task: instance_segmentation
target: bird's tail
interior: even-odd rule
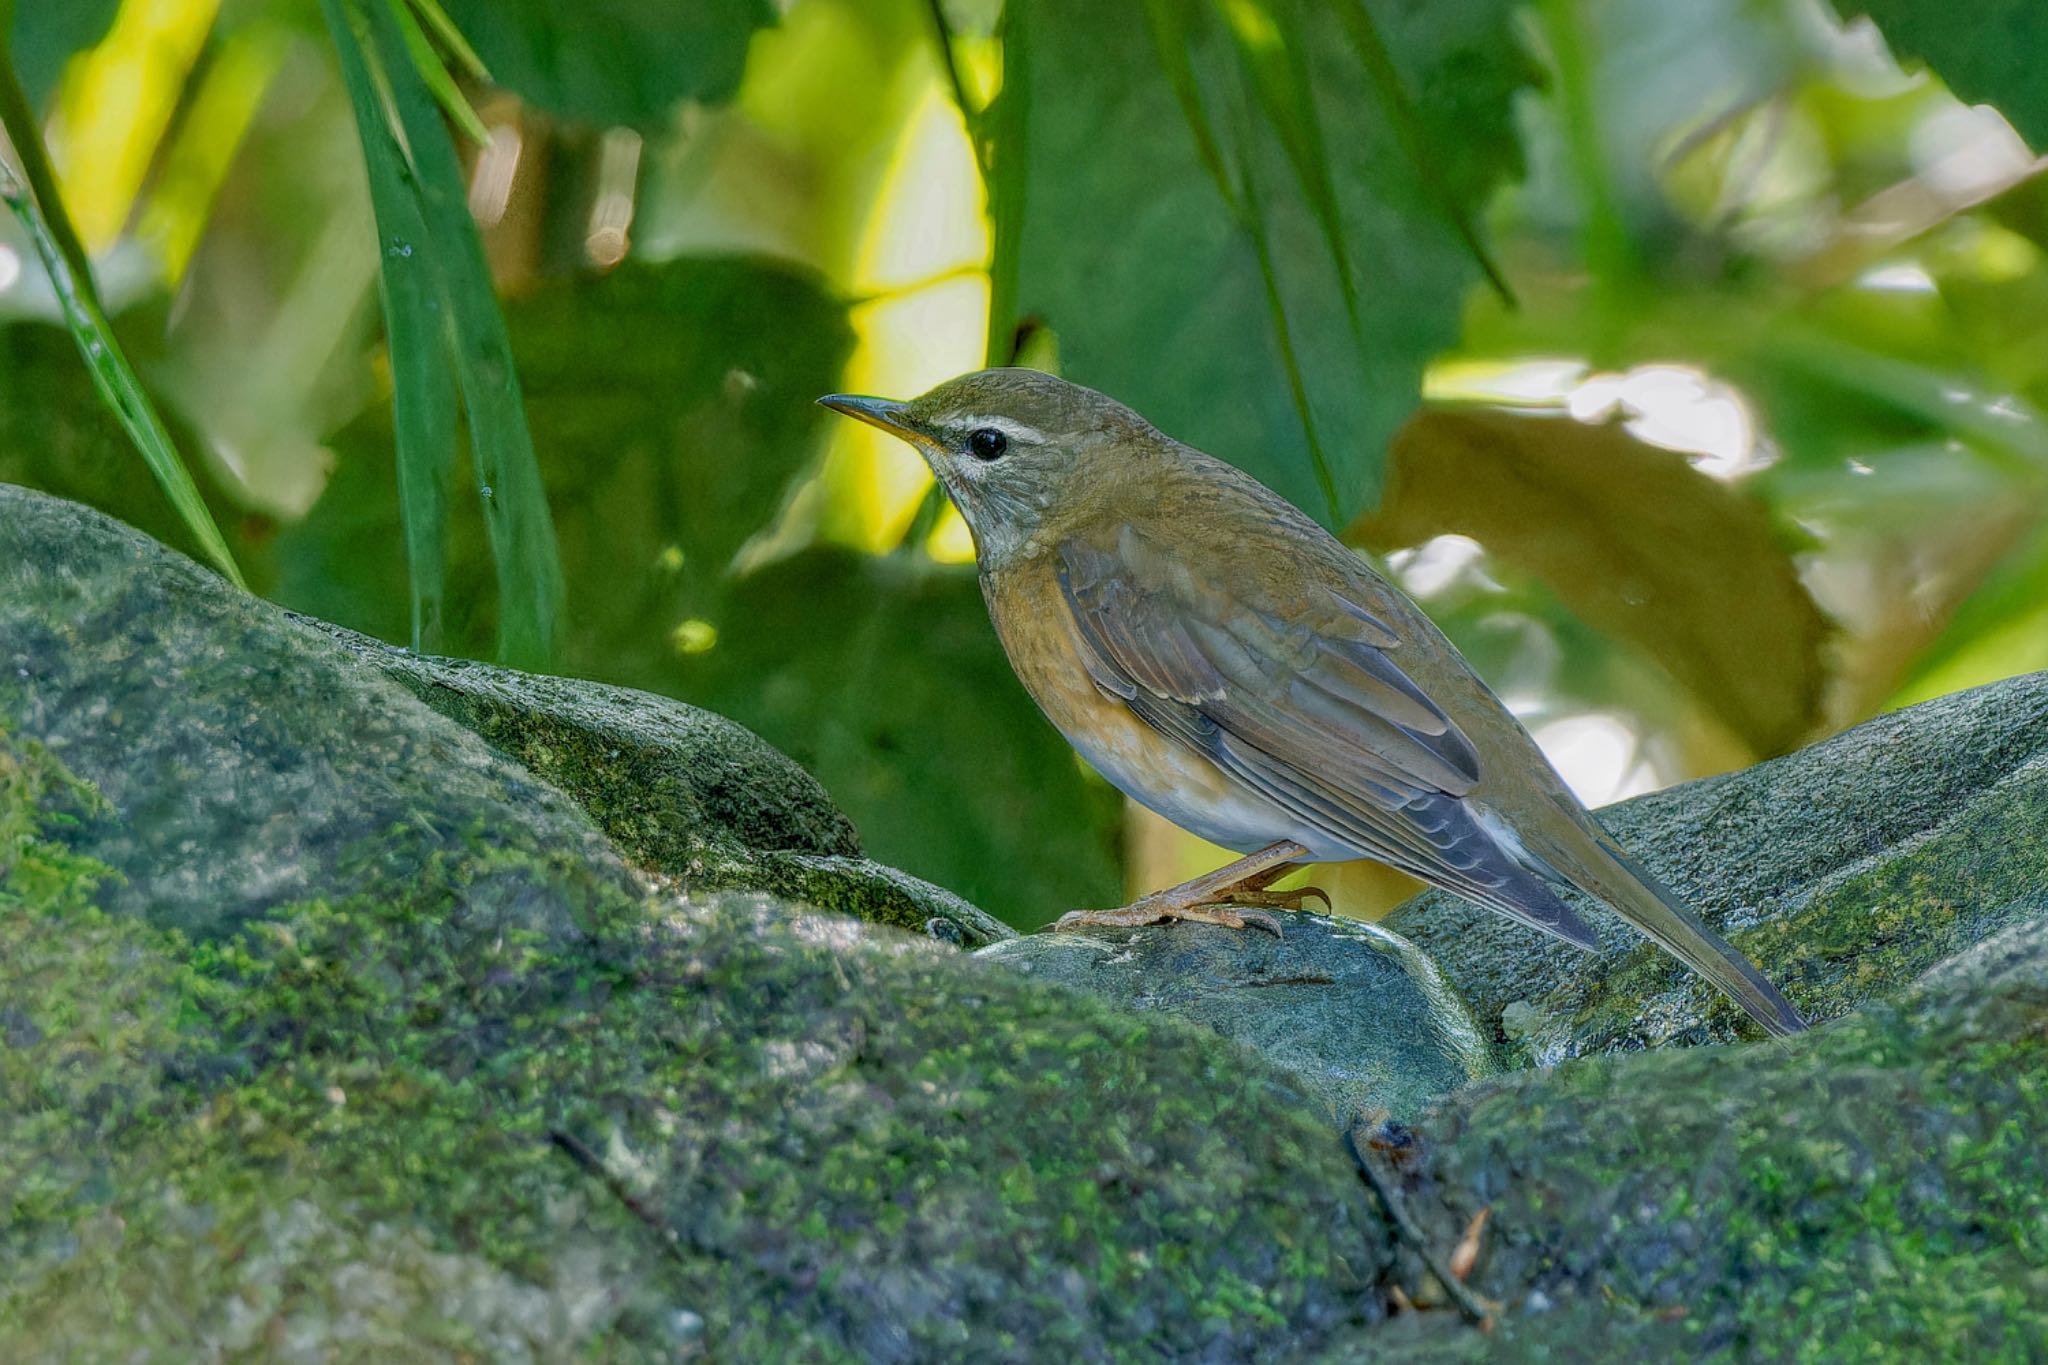
[[[1751,961],[1707,927],[1674,891],[1632,861],[1596,824],[1566,849],[1544,849],[1546,856],[1567,879],[1623,916],[1642,933],[1713,983],[1773,1035],[1784,1036],[1804,1031],[1807,1022]]]

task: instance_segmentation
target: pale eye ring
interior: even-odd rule
[[[992,428],[979,428],[970,433],[967,442],[968,452],[983,461],[992,461],[1000,457],[1007,448],[1007,439],[1003,432]]]

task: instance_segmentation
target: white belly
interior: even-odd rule
[[[1069,743],[1099,772],[1124,794],[1181,828],[1213,844],[1246,854],[1283,840],[1300,843],[1310,851],[1305,861],[1331,862],[1352,860],[1366,855],[1332,839],[1329,833],[1315,830],[1243,786],[1200,756],[1155,740],[1140,754],[1127,751],[1127,746],[1101,744],[1068,734]]]

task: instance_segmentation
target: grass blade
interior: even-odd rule
[[[485,82],[491,78],[487,67],[457,26],[450,18],[437,0],[411,0],[412,7],[473,79]]]
[[[394,430],[400,509],[407,554],[412,648],[424,651],[439,649],[445,593],[446,531],[449,516],[447,489],[456,449],[456,398],[450,370],[448,320],[419,197],[366,54],[348,22],[342,0],[321,0],[359,130],[380,246],[380,287],[393,380]]]
[[[0,125],[14,149],[35,202],[40,206],[49,234],[69,266],[78,292],[96,308],[101,307],[87,253],[63,203],[33,109],[15,71],[12,52],[12,0],[0,0]]]
[[[401,33],[414,70],[431,91],[441,108],[479,145],[489,145],[490,132],[457,86],[405,0],[386,0],[393,18]]]
[[[101,396],[113,412],[206,555],[235,585],[246,589],[246,582],[179,452],[96,302],[84,291],[37,205],[9,166],[0,161],[0,195],[21,222],[49,276],[70,330]]]
[[[1619,327],[1613,320],[1624,313],[1640,285],[1643,263],[1622,212],[1601,135],[1600,116],[1594,89],[1594,42],[1582,0],[1543,0],[1537,9],[1553,60],[1557,82],[1555,98],[1560,113],[1567,157],[1582,208],[1581,250],[1597,296],[1609,318],[1604,328],[1610,337]]]
[[[527,667],[544,666],[552,656],[564,589],[555,536],[505,325],[476,225],[468,210],[461,166],[432,95],[410,62],[402,32],[386,5],[372,1],[364,6],[375,54],[390,84],[392,100],[411,160],[431,252],[431,267],[439,274],[452,325],[456,373],[462,394],[485,520],[498,570],[499,654],[506,662]]]

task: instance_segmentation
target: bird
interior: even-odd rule
[[[1793,1035],[1807,1024],[1756,966],[1706,926],[1678,895],[1637,864],[1574,796],[1534,740],[1417,604],[1299,508],[1235,466],[1173,439],[1108,395],[1033,369],[990,368],[958,376],[909,401],[836,393],[818,402],[906,441],[922,456],[971,531],[981,589],[996,633],[1017,677],[1052,724],[1114,787],[1185,830],[1242,856],[1220,869],[1114,909],[1069,912],[1055,929],[1197,921],[1281,932],[1263,906],[1299,907],[1301,894],[1267,889],[1298,864],[1373,859],[1588,951],[1601,941],[1559,893],[1571,887],[1604,905],[1731,998],[1770,1035]]]

